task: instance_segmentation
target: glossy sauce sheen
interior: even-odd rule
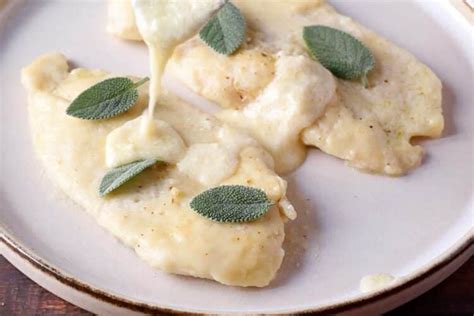
[[[222,5],[223,1],[219,0],[181,1],[151,0],[133,0],[133,8],[136,22],[141,35],[148,47],[151,81],[149,94],[150,96],[148,108],[148,114],[149,120],[145,120],[143,128],[146,136],[150,137],[154,126],[151,122],[153,118],[155,109],[161,93],[161,81],[164,68],[176,45],[184,41],[193,35],[210,17],[210,15]]]

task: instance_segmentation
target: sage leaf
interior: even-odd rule
[[[245,40],[246,26],[245,20],[238,8],[228,1],[208,22],[201,30],[199,34],[201,39],[210,47],[220,54],[229,55],[236,51]]]
[[[372,54],[368,48],[362,44],[359,40],[347,33],[330,27],[319,25],[304,27],[303,33],[303,37],[311,56],[319,61],[322,65],[333,73],[336,77],[347,80],[360,79],[367,88],[367,75],[373,68],[375,64],[375,60]]]
[[[99,192],[101,196],[106,195],[118,188],[128,181],[136,176],[149,167],[150,167],[159,161],[156,159],[146,159],[137,161],[115,168],[106,173],[102,180],[99,188]]]
[[[273,204],[262,190],[255,188],[238,185],[225,185],[209,189],[201,193],[192,199],[190,206],[192,209],[201,215],[215,221],[229,223],[249,222],[257,219],[264,215]]]
[[[92,120],[107,119],[118,115],[128,110],[134,105],[138,98],[138,93],[137,88],[149,80],[147,77],[135,83],[127,77],[117,77],[104,80],[92,86],[77,96],[67,108],[66,113],[71,116],[83,119]]]

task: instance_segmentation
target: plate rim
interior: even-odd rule
[[[381,290],[366,294],[360,295],[345,301],[326,304],[313,308],[300,308],[275,311],[263,311],[259,312],[274,314],[289,313],[312,313],[316,315],[339,314],[354,311],[394,296],[416,285],[421,283],[464,255],[468,258],[474,256],[474,228],[473,227],[445,251],[438,255],[435,259],[413,271],[398,282]],[[148,314],[159,313],[178,313],[194,314],[211,313],[201,310],[195,310],[188,308],[172,308],[155,303],[152,304],[124,297],[118,294],[111,293],[106,290],[81,280],[67,273],[39,256],[8,233],[0,223],[0,243],[10,249],[16,255],[27,261],[36,269],[55,279],[65,286],[74,289],[99,301],[128,311]],[[427,290],[437,283],[433,283]]]

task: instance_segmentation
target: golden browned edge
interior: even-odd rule
[[[135,301],[109,293],[68,275],[39,257],[5,232],[0,237],[0,241],[22,258],[26,260],[36,269],[47,274],[63,284],[76,290],[89,295],[96,299],[127,310],[148,314],[169,313],[184,313],[192,315],[198,315],[203,313],[198,311],[172,309]],[[445,267],[450,263],[467,252],[474,250],[474,229],[471,229],[462,239],[430,264],[414,272],[410,278],[403,282],[392,286],[380,291],[355,299],[336,304],[332,304],[318,308],[286,311],[281,311],[281,313],[313,313],[317,315],[335,314],[349,311],[360,308],[378,301],[395,295],[417,284]]]

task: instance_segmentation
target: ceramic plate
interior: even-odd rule
[[[286,177],[289,182],[289,195],[299,212],[298,220],[287,224],[286,256],[278,277],[269,287],[261,289],[228,287],[209,281],[166,274],[151,268],[96,224],[93,219],[54,188],[44,174],[33,152],[28,128],[25,93],[20,84],[20,69],[41,53],[59,51],[70,57],[74,66],[105,69],[121,74],[147,75],[147,53],[144,45],[120,40],[105,33],[105,1],[16,1],[3,3],[0,20],[1,150],[0,202],[2,253],[31,278],[60,296],[89,310],[105,314],[152,312],[163,310],[222,313],[277,313],[303,311],[330,312],[382,312],[406,301],[439,282],[472,255],[473,197],[473,59],[472,30],[468,22],[446,2],[368,1],[332,1],[340,11],[353,17],[413,53],[436,72],[443,82],[443,108],[446,119],[446,129],[441,139],[425,141],[427,155],[421,167],[405,177],[392,178],[361,173],[345,166],[341,161],[313,149],[302,167]],[[398,278],[391,286],[377,293],[361,294],[358,288],[361,277],[374,273],[389,273]]]

